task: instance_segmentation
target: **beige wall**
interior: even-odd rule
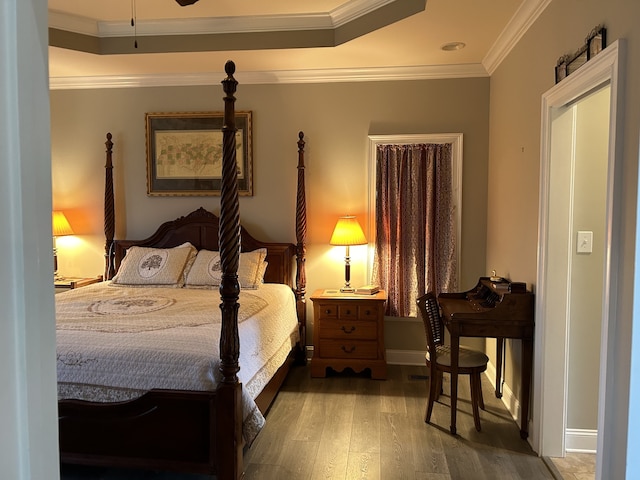
[[[636,87],[640,82],[640,66],[637,53],[640,48],[640,29],[636,26],[640,14],[640,2],[625,0],[587,1],[553,0],[491,77],[490,160],[489,165],[487,243],[487,266],[533,285],[535,290],[536,272],[539,172],[540,158],[541,94],[554,85],[554,66],[561,55],[575,51],[594,25],[602,23],[606,26],[608,43],[621,38],[626,39],[628,57],[621,62],[625,67],[626,98],[621,120],[624,148],[621,161],[622,175],[617,187],[621,200],[621,220],[616,226],[623,240],[615,253],[620,255],[620,274],[618,279],[617,299],[616,329],[609,333],[611,343],[615,346],[616,360],[607,373],[608,379],[617,388],[607,407],[605,421],[617,435],[603,440],[607,446],[603,478],[624,478],[628,405],[630,343],[633,300],[634,250],[638,172],[638,142],[640,93]],[[517,385],[513,370],[508,368],[507,382]],[[508,360],[508,367],[516,362]]]
[[[479,276],[484,274],[489,107],[489,78],[447,80],[286,85],[238,85],[236,109],[253,111],[254,161],[254,197],[240,197],[241,219],[253,235],[271,241],[295,241],[295,211],[298,131],[305,132],[308,217],[308,294],[319,288],[339,287],[344,279],[344,249],[327,245],[337,217],[347,213],[357,215],[366,232],[368,200],[367,164],[368,135],[460,132],[464,134],[462,286],[471,287]],[[69,219],[79,235],[68,245],[67,239],[60,239],[60,272],[66,275],[93,276],[102,272],[104,243],[102,230],[105,133],[113,133],[118,238],[145,238],[162,222],[183,215],[200,206],[219,212],[219,197],[146,197],[145,112],[220,111],[223,106],[221,85],[214,86],[87,90],[56,90],[51,92],[53,198],[54,208],[70,211]],[[387,349],[424,349],[422,326],[404,322],[387,325]],[[366,247],[353,247],[352,252],[352,284],[366,284]]]

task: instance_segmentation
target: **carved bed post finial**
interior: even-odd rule
[[[111,132],[106,134],[107,139],[105,143],[106,147],[105,182],[104,219],[105,247],[105,266],[104,279],[107,280],[113,276],[114,268],[113,244],[115,227],[114,189],[113,184],[113,175],[112,152],[113,145]]]
[[[239,204],[237,186],[237,168],[236,153],[235,98],[234,94],[238,83],[233,76],[235,69],[235,64],[229,60],[225,65],[226,78],[222,81],[225,98],[224,122],[222,127],[223,137],[223,156],[220,200],[219,245],[222,268],[222,275],[220,289],[221,298],[222,322],[220,344],[222,383],[238,383],[237,373],[239,369],[238,301],[240,289],[237,274],[239,262],[240,228],[239,217]]]
[[[306,233],[307,229],[306,208],[305,182],[304,147],[305,145],[304,134],[301,130],[299,133],[298,148],[298,173],[297,190],[296,213],[296,237],[297,241],[296,252],[296,260],[297,264],[296,275],[296,288],[295,293],[297,304],[297,310],[300,327],[300,341],[302,346],[306,345],[306,302],[305,298],[306,292]],[[302,355],[303,362],[305,357],[305,353],[303,350]]]

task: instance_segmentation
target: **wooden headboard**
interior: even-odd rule
[[[183,217],[161,224],[154,234],[144,240],[114,240],[113,259],[114,271],[109,273],[108,279],[112,278],[117,271],[125,255],[127,249],[133,246],[138,246],[162,248],[170,248],[188,242],[195,246],[198,250],[203,249],[215,251],[219,250],[218,236],[219,232],[219,220],[217,216],[201,207],[200,208]],[[266,248],[268,266],[263,280],[267,283],[282,283],[294,288],[294,268],[296,252],[296,246],[291,243],[272,243],[259,241],[249,234],[245,228],[241,226],[241,252],[251,251],[261,248]]]

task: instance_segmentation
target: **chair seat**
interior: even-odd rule
[[[459,368],[472,368],[485,367],[489,360],[488,356],[479,351],[467,348],[461,346],[459,350]],[[436,345],[437,354],[436,356],[438,365],[446,367],[451,367],[451,349],[450,345]],[[426,360],[430,362],[430,356],[428,350],[426,356]]]

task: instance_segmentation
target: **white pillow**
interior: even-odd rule
[[[112,285],[143,286],[162,286],[183,287],[187,268],[194,260],[197,250],[188,242],[176,247],[167,249],[134,246],[128,249],[117,273],[112,280]]]
[[[191,268],[188,273],[185,284],[188,287],[216,287],[220,285],[222,275],[220,254],[216,251],[200,250]],[[266,270],[266,249],[262,248],[254,251],[240,253],[238,271],[238,281],[242,289],[257,289],[262,282],[264,274]]]

